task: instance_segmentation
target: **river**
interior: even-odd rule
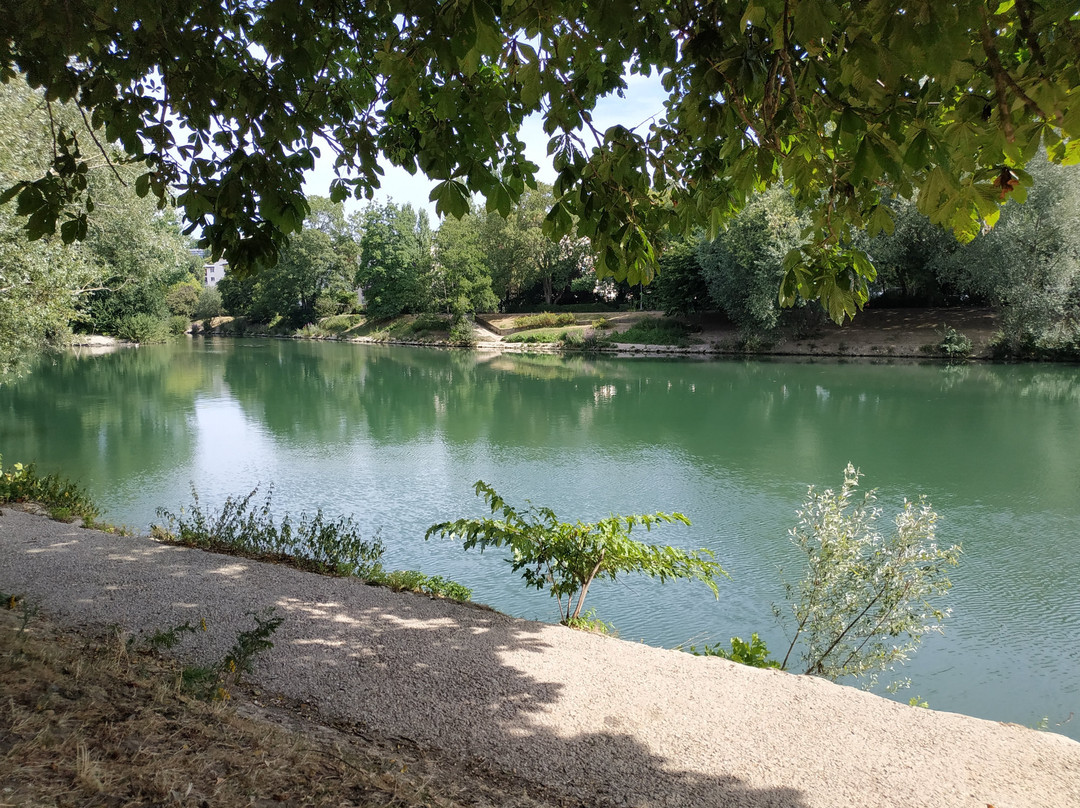
[[[877,488],[884,530],[904,499],[926,494],[939,516],[939,543],[962,543],[944,636],[931,635],[901,676],[911,677],[912,687],[893,696],[904,701],[916,694],[933,708],[1047,728],[1080,739],[1080,386],[1076,366],[891,364],[526,356],[316,342],[205,339],[131,349],[96,357],[59,356],[16,384],[0,387],[0,448],[6,462],[35,459],[42,471],[59,470],[83,483],[112,522],[147,530],[159,505],[174,510],[189,502],[193,484],[205,504],[272,485],[275,511],[347,513],[387,544],[386,565],[448,576],[473,588],[475,599],[514,615],[550,621],[558,619],[554,603],[543,593],[525,590],[498,552],[466,553],[449,541],[422,541],[431,523],[484,512],[471,487],[482,478],[511,503],[549,506],[564,519],[592,520],[613,513],[682,511],[693,525],[663,527],[649,538],[663,543],[712,549],[732,578],[721,583],[719,601],[702,585],[633,578],[592,588],[588,604],[625,639],[669,647],[720,642],[757,631],[780,656],[787,644],[771,606],[784,603],[783,579],[797,580],[800,565],[787,534],[809,486],[838,487],[847,461],[862,468],[865,487]]]

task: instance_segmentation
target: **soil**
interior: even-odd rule
[[[269,694],[250,684],[234,681],[208,697],[194,695],[184,683],[184,667],[152,650],[146,637],[127,634],[117,626],[107,631],[62,629],[25,601],[5,594],[0,609],[0,792],[0,808],[167,805],[172,806],[394,806],[398,808],[564,808],[577,803],[513,776],[475,768],[402,738],[385,738],[319,718],[310,704]]]
[[[1000,316],[991,308],[917,308],[877,309],[867,308],[842,326],[827,321],[810,329],[809,333],[780,335],[773,341],[748,344],[733,324],[721,315],[710,315],[693,318],[689,321],[701,330],[693,335],[693,344],[685,348],[666,346],[619,346],[626,352],[652,352],[698,354],[741,354],[875,358],[943,358],[939,347],[949,327],[972,341],[971,358],[990,359],[990,348],[1000,325]],[[515,315],[488,315],[481,319],[490,328],[477,330],[481,348],[493,349],[510,347],[501,343],[503,336],[513,332]],[[605,333],[624,332],[640,319],[664,317],[661,311],[603,313],[613,327]],[[589,324],[602,314],[578,314],[578,324]],[[538,345],[515,345],[513,349],[538,350]]]

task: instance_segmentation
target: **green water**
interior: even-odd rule
[[[42,470],[59,470],[84,482],[111,521],[146,529],[159,505],[174,509],[188,502],[193,483],[206,503],[273,483],[277,509],[349,513],[388,544],[387,565],[445,575],[473,587],[475,599],[520,616],[554,621],[555,605],[545,594],[525,591],[497,554],[466,554],[448,542],[423,542],[424,528],[439,520],[483,512],[471,485],[482,478],[513,503],[528,498],[568,518],[594,519],[615,512],[682,510],[694,526],[664,528],[654,536],[663,543],[712,548],[731,575],[717,602],[703,586],[633,580],[592,589],[589,603],[626,638],[663,646],[720,641],[757,631],[781,654],[786,642],[770,606],[784,595],[778,567],[797,563],[786,535],[809,484],[835,487],[848,460],[861,467],[889,514],[907,497],[927,494],[940,515],[939,542],[962,542],[966,554],[954,573],[946,635],[930,637],[905,673],[914,683],[899,699],[918,694],[934,708],[1031,725],[1046,717],[1050,728],[1080,739],[1080,368],[1065,366],[967,366],[556,358],[305,342],[202,340],[47,363],[15,385],[0,388],[0,448],[6,460],[36,459]]]

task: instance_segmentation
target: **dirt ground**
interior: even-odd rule
[[[988,358],[990,345],[1000,326],[998,314],[989,308],[958,308],[926,309],[922,308],[876,309],[867,308],[841,327],[828,320],[805,336],[780,338],[775,344],[764,344],[748,347],[736,328],[720,314],[695,318],[691,322],[703,330],[694,335],[695,344],[686,349],[663,348],[663,352],[708,353],[752,353],[770,355],[860,357],[928,358],[940,355],[937,349],[949,327],[972,340],[972,358]],[[604,313],[616,331],[624,331],[641,318],[663,317],[662,311]],[[492,315],[484,318],[485,322],[504,335],[513,331],[513,321],[518,315]],[[482,335],[491,348],[502,340],[499,334],[488,331]],[[579,314],[579,324],[588,324],[600,314]]]
[[[148,638],[118,631],[77,633],[61,629],[22,600],[4,594],[0,614],[0,808],[33,808],[170,806],[196,808],[207,806],[348,806],[418,808],[568,808],[574,802],[510,775],[468,765],[405,739],[382,737],[355,725],[337,726],[314,714],[312,707],[233,682],[213,700],[192,695],[184,684],[184,668],[148,649]]]

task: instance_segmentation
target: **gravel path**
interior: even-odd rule
[[[828,806],[964,806],[1006,808],[1080,806],[1080,744],[1056,734],[907,706],[818,679],[756,669],[508,617],[497,613],[275,566],[72,527],[7,508],[0,516],[0,591],[20,593],[65,624],[96,626],[115,623],[130,631],[146,632],[205,617],[212,631],[195,639],[187,652],[220,658],[240,630],[252,625],[244,613],[272,606],[285,618],[271,651],[259,659],[254,680],[267,689],[313,704],[325,715],[389,737],[405,737],[550,785],[580,799],[583,805],[791,807]]]

